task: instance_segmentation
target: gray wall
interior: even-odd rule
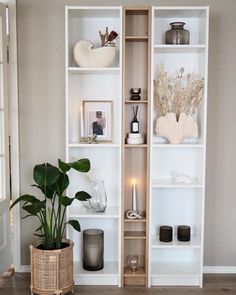
[[[236,85],[235,81],[236,73],[236,28],[235,24],[236,6],[236,0],[192,0],[174,0],[146,1],[142,0],[112,1],[96,1],[82,0],[78,1],[52,0],[17,0],[18,22],[18,46],[19,80],[20,132],[20,157],[21,193],[29,192],[29,186],[32,182],[32,167],[37,163],[47,161],[55,162],[59,157],[64,158],[65,152],[64,97],[64,5],[141,5],[210,5],[210,33],[209,76],[208,135],[207,160],[206,206],[205,215],[205,246],[204,265],[211,266],[231,266],[236,265],[236,237],[235,233],[236,215],[235,177],[236,157],[235,153],[236,139],[236,125],[234,121],[236,106]],[[22,264],[29,264],[29,250],[28,246],[33,237],[31,233],[35,227],[32,220],[24,220],[21,227],[21,244]]]

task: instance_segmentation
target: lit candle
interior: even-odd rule
[[[132,210],[137,211],[137,206],[136,191],[136,183],[135,179],[133,179],[132,186]]]
[[[83,107],[81,106],[80,110],[81,116],[80,114],[81,122],[81,137],[84,137],[84,128],[83,113]]]

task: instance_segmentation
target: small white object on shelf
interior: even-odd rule
[[[174,171],[173,174],[173,178],[176,183],[192,184],[193,182],[192,178],[188,175],[182,174],[177,173],[179,172]]]
[[[85,40],[81,40],[76,43],[73,53],[74,53],[74,58],[77,64],[82,67],[106,67],[110,66],[113,62],[115,58],[116,51],[116,47],[114,46],[105,46],[98,48],[93,48],[94,44],[89,41]]]
[[[143,138],[141,133],[129,133],[128,136],[127,140],[127,144],[143,144],[144,142],[144,138]]]

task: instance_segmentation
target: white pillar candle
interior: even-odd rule
[[[81,129],[81,137],[84,137],[84,127],[83,112],[83,108],[81,105],[80,111],[81,125],[80,123]]]
[[[99,260],[99,249],[98,245],[94,244],[90,244],[88,245],[87,246],[86,252],[87,256],[87,261],[90,267],[91,266],[97,266],[97,264]]]
[[[135,179],[133,179],[132,188],[132,210],[137,211],[137,204],[136,189],[136,184]]]

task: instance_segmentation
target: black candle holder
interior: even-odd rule
[[[179,241],[186,242],[190,241],[191,234],[191,230],[190,226],[184,225],[180,225],[179,227],[178,225],[177,234],[177,238]]]
[[[138,100],[136,101],[141,100],[141,95],[140,97],[141,89],[142,88],[137,88],[138,87],[134,88],[131,88],[130,90],[131,94],[131,98],[129,99],[134,100]]]
[[[160,226],[159,235],[159,237],[160,241],[165,242],[171,242],[172,240],[173,232],[173,228],[170,226],[169,226],[163,225],[165,226]]]
[[[83,231],[83,267],[85,270],[94,271],[101,270],[104,266],[104,233],[102,230],[98,229],[88,229]]]

